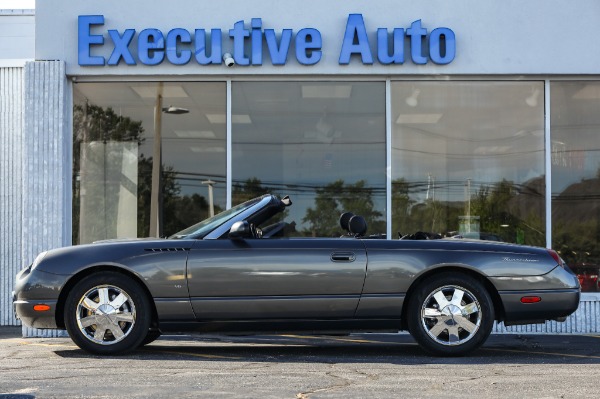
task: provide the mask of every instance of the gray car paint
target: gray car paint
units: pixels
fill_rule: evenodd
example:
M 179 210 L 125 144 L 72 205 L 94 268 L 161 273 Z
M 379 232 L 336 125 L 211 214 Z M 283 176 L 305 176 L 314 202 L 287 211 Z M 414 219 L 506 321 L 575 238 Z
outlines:
M 255 239 L 233 240 L 223 237 L 224 227 L 220 226 L 204 239 L 152 239 L 123 241 L 119 240 L 50 250 L 35 267 L 23 271 L 17 277 L 14 299 L 17 314 L 26 325 L 39 328 L 63 327 L 61 306 L 69 289 L 84 275 L 93 271 L 116 269 L 128 273 L 139 281 L 153 298 L 160 323 L 165 326 L 171 322 L 258 320 L 267 324 L 268 320 L 313 320 L 318 329 L 318 320 L 379 319 L 398 320 L 402 313 L 406 295 L 413 286 L 431 273 L 451 268 L 480 276 L 488 281 L 501 298 L 504 311 L 497 314 L 515 323 L 537 321 L 540 314 L 549 319 L 572 313 L 579 302 L 579 283 L 575 275 L 555 262 L 545 249 L 507 244 L 458 240 L 427 240 L 419 241 L 340 238 L 336 239 Z M 249 217 L 275 201 L 272 197 L 266 196 L 249 210 L 227 222 L 227 226 Z M 542 305 L 522 304 L 517 300 L 522 296 L 537 294 L 543 295 Z M 37 303 L 50 304 L 49 312 L 37 313 L 31 309 Z M 351 255 L 347 261 L 334 260 L 336 254 Z

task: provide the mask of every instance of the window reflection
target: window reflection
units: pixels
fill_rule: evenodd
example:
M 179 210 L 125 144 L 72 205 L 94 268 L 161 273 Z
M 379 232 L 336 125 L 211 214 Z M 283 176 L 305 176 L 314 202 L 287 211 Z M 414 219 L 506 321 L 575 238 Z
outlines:
M 250 198 L 267 192 L 291 196 L 294 204 L 285 220 L 296 224 L 292 235 L 313 236 L 340 236 L 343 232 L 337 227 L 340 214 L 347 210 L 365 217 L 369 225 L 368 234 L 385 233 L 385 84 L 381 82 L 234 82 L 232 86 L 232 153 L 233 182 L 232 201 L 234 205 Z
M 553 246 L 567 263 L 578 275 L 583 291 L 594 292 L 600 291 L 598 283 L 600 264 L 600 127 L 600 82 L 583 81 L 579 82 L 556 82 L 551 84 L 552 200 Z
M 148 236 L 151 223 L 150 211 L 152 186 L 160 181 L 159 201 L 162 213 L 162 235 L 170 235 L 207 217 L 210 213 L 209 182 L 212 182 L 215 213 L 226 208 L 226 168 L 225 83 L 164 83 L 124 82 L 120 83 L 81 83 L 74 85 L 74 159 L 73 244 L 111 238 Z M 153 180 L 154 137 L 158 128 L 154 116 L 158 94 L 162 100 L 160 128 L 162 132 L 161 149 L 162 162 L 157 178 Z M 190 112 L 170 112 L 184 109 Z
M 392 230 L 394 234 L 403 235 L 421 232 L 435 235 L 497 240 L 545 246 L 544 218 L 544 192 L 543 83 L 534 82 L 392 82 Z

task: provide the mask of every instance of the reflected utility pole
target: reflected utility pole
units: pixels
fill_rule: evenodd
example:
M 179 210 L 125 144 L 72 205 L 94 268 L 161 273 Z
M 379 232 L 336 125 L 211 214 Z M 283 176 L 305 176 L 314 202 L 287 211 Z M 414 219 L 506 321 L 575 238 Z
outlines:
M 213 186 L 217 183 L 213 181 L 209 179 L 210 180 L 203 181 L 200 183 L 208 185 L 209 208 L 209 216 L 212 217 L 214 216 L 214 212 L 213 191 Z
M 465 188 L 466 190 L 465 194 L 467 203 L 467 232 L 471 232 L 471 178 L 468 178 L 466 184 Z
M 158 85 L 156 100 L 154 111 L 154 146 L 152 168 L 151 197 L 150 212 L 150 225 L 149 236 L 154 237 L 162 237 L 162 193 L 161 180 L 162 152 L 162 106 L 163 84 L 161 81 Z

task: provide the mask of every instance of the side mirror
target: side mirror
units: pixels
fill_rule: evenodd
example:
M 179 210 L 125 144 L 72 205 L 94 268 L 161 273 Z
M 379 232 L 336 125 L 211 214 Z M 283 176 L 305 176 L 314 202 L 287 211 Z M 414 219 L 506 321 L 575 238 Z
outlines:
M 251 231 L 249 223 L 246 221 L 238 221 L 233 224 L 229 232 L 228 237 L 231 239 L 242 239 L 246 238 L 251 237 Z

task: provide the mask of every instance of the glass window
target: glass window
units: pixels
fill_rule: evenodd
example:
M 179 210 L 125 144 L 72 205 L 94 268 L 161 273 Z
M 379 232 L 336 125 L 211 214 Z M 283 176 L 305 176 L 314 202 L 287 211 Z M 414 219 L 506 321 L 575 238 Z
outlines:
M 381 82 L 234 82 L 232 86 L 232 201 L 234 205 L 267 192 L 291 196 L 294 205 L 284 213 L 286 221 L 295 228 L 288 235 L 332 237 L 342 234 L 338 221 L 341 212 L 348 211 L 364 216 L 369 226 L 368 234 L 385 233 L 385 186 L 385 84 Z
M 600 261 L 600 82 L 588 81 L 577 82 L 551 82 L 551 122 L 552 206 L 553 246 L 567 263 L 578 275 L 583 291 L 599 291 L 598 282 Z
M 74 159 L 73 244 L 87 243 L 103 239 L 126 237 L 168 236 L 209 216 L 211 209 L 216 213 L 225 208 L 226 202 L 226 88 L 225 83 L 171 83 L 123 82 L 119 83 L 79 83 L 74 85 L 73 131 L 74 135 Z M 160 167 L 152 168 L 157 153 L 161 160 Z M 156 214 L 150 215 L 153 203 L 157 206 Z
M 539 82 L 392 82 L 392 230 L 395 235 L 408 235 L 417 233 L 436 236 L 453 236 L 521 243 L 545 246 L 544 157 L 544 140 L 543 83 Z

